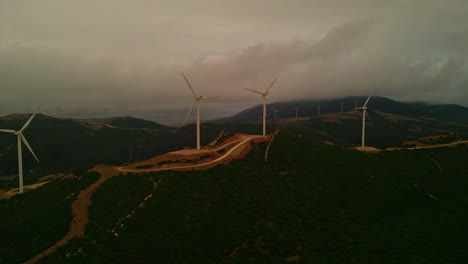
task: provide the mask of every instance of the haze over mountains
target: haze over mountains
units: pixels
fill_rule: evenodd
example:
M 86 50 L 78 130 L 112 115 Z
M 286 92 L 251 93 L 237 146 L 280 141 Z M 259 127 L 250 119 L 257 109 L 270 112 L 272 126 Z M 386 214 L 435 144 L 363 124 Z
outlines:
M 66 118 L 56 118 L 39 114 L 25 133 L 42 162 L 39 166 L 32 162 L 32 156 L 25 154 L 26 168 L 36 167 L 41 170 L 58 172 L 80 170 L 91 167 L 96 164 L 121 163 L 145 159 L 167 152 L 194 146 L 195 128 L 193 124 L 178 128 L 165 126 L 154 122 L 130 117 L 72 119 Z M 468 134 L 468 108 L 455 105 L 432 105 L 424 103 L 402 103 L 382 97 L 374 97 L 369 104 L 369 114 L 372 122 L 368 128 L 368 143 L 373 146 L 388 145 L 398 145 L 404 142 L 418 137 L 452 133 Z M 354 111 L 354 102 L 357 101 L 359 107 L 367 97 L 346 97 L 337 99 L 323 100 L 310 100 L 270 103 L 267 108 L 267 132 L 271 133 L 278 128 L 347 146 L 359 145 L 360 141 L 361 113 Z M 201 143 L 205 145 L 212 141 L 222 131 L 233 133 L 261 134 L 261 109 L 259 105 L 240 112 L 228 118 L 217 119 L 202 124 Z M 2 156 L 0 163 L 1 176 L 13 175 L 16 170 L 16 142 L 13 137 L 7 134 L 0 134 L 0 152 Z M 0 128 L 19 129 L 28 116 L 17 114 L 0 117 Z M 300 107 L 298 114 L 301 120 L 295 121 L 295 107 Z M 340 102 L 344 102 L 344 115 L 340 115 Z M 278 109 L 278 120 L 274 120 L 273 109 Z M 317 105 L 320 105 L 320 116 L 317 116 Z
M 44 0 L 39 3 L 32 1 L 2 1 L 0 8 L 0 84 L 2 92 L 0 99 L 1 112 L 24 112 L 29 103 L 31 110 L 41 104 L 48 108 L 87 109 L 97 112 L 107 108 L 125 114 L 125 110 L 136 111 L 187 107 L 191 98 L 179 73 L 184 70 L 202 95 L 222 96 L 219 102 L 212 102 L 217 112 L 232 109 L 225 117 L 247 107 L 238 105 L 244 102 L 253 104 L 257 101 L 240 88 L 262 89 L 275 77 L 280 78 L 270 100 L 275 101 L 308 98 L 330 98 L 369 93 L 373 89 L 380 95 L 406 101 L 426 101 L 434 103 L 456 103 L 468 107 L 467 50 L 468 6 L 465 0 L 440 1 L 436 0 L 387 1 L 359 0 L 351 2 L 340 0 L 299 0 L 289 4 L 282 0 L 238 1 L 228 3 L 212 0 L 203 0 L 201 4 L 186 0 L 180 5 L 171 1 L 119 1 L 108 4 L 89 0 L 59 3 L 54 0 Z M 187 15 L 186 10 L 191 10 L 191 15 Z

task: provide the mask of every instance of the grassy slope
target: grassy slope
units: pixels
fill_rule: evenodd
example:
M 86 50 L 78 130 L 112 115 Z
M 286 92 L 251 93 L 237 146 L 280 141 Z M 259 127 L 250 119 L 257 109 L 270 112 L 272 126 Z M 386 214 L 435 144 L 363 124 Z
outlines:
M 279 134 L 273 143 L 268 164 L 263 161 L 264 144 L 245 159 L 204 172 L 166 172 L 152 175 L 117 177 L 110 179 L 95 193 L 87 239 L 74 241 L 54 255 L 41 262 L 43 263 L 284 263 L 285 258 L 297 255 L 301 257 L 297 263 L 462 263 L 468 253 L 468 230 L 465 224 L 468 214 L 467 178 L 468 170 L 464 163 L 468 152 L 467 148 L 439 149 L 419 151 L 386 152 L 376 155 L 368 155 L 331 146 L 319 145 L 307 139 L 283 134 Z M 136 212 L 118 232 L 118 239 L 108 231 L 123 217 L 132 211 Z M 150 193 L 154 193 L 143 208 L 138 208 L 138 204 Z M 152 189 L 153 184 L 160 176 L 163 180 L 158 188 Z M 443 169 L 442 173 L 432 159 L 436 160 Z M 437 196 L 436 201 L 425 193 Z
M 0 263 L 17 263 L 25 261 L 40 251 L 44 250 L 61 238 L 68 230 L 71 219 L 71 203 L 77 196 L 80 190 L 85 188 L 97 179 L 98 173 L 90 173 L 85 175 L 80 179 L 76 178 L 61 180 L 55 180 L 39 188 L 26 193 L 20 196 L 15 196 L 8 200 L 0 200 L 0 233 L 2 238 L 0 242 Z

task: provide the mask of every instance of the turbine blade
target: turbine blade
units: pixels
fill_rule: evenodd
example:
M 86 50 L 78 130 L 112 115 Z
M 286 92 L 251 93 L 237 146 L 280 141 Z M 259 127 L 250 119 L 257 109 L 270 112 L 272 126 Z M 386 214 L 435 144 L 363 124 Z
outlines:
M 24 131 L 29 125 L 34 117 L 35 117 L 36 113 L 34 113 L 28 120 L 25 124 L 20 130 L 20 132 Z
M 370 116 L 369 116 L 367 111 L 365 111 L 365 114 L 367 118 L 368 119 L 371 126 L 372 127 L 374 127 L 371 119 Z
M 246 88 L 242 88 L 244 89 L 258 94 L 262 95 L 264 94 L 260 92 L 252 89 Z
M 272 87 L 277 80 L 277 79 L 276 77 L 270 85 L 265 92 L 265 93 L 269 93 L 268 92 Z
M 219 98 L 221 97 L 202 97 L 198 100 L 205 100 Z
M 37 157 L 31 147 L 26 139 L 22 133 L 21 134 L 22 140 L 23 142 L 30 151 L 38 163 L 39 163 L 39 161 Z
M 16 131 L 7 129 L 0 129 L 0 132 L 13 133 L 17 132 Z
M 193 88 L 190 83 L 189 80 L 188 80 L 183 72 L 181 72 L 182 75 L 190 89 L 195 98 L 197 98 L 197 96 L 194 89 Z
M 189 109 L 183 122 L 182 125 L 183 126 L 186 122 L 190 114 L 193 109 L 194 105 L 195 105 L 196 101 L 194 101 Z
M 371 92 L 365 103 L 363 107 L 367 107 L 366 106 L 370 99 L 373 94 L 373 92 Z

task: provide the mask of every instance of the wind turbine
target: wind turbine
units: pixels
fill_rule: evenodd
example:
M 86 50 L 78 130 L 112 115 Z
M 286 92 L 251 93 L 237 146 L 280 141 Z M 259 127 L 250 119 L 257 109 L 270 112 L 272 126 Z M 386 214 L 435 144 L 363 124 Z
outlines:
M 343 114 L 343 108 L 344 102 L 340 102 L 341 108 L 341 114 Z
M 274 120 L 277 120 L 277 113 L 280 111 L 276 109 L 272 110 L 274 111 Z
M 298 117 L 298 111 L 300 107 L 296 107 L 298 108 L 295 108 L 296 120 Z
M 321 105 L 317 106 L 317 116 L 320 116 L 320 106 Z
M 367 112 L 367 105 L 373 93 L 371 91 L 371 93 L 365 102 L 365 104 L 361 107 L 359 107 L 355 108 L 363 111 L 362 122 L 362 142 L 361 147 L 365 147 L 365 135 L 366 121 L 366 117 L 369 118 L 369 122 L 370 120 L 370 118 Z
M 269 90 L 271 89 L 275 82 L 276 82 L 277 78 L 275 78 L 268 88 L 267 88 L 265 92 L 262 93 L 262 92 L 247 88 L 242 88 L 244 89 L 258 94 L 262 95 L 263 99 L 263 136 L 267 135 L 266 134 L 266 102 L 266 98 L 269 94 Z
M 186 122 L 194 106 L 196 105 L 197 117 L 197 150 L 200 150 L 200 110 L 199 106 L 201 101 L 204 100 L 218 98 L 220 97 L 208 97 L 198 96 L 190 83 L 182 71 L 181 73 L 192 93 L 194 97 L 194 100 L 186 116 L 182 125 L 184 125 Z
M 19 179 L 19 193 L 23 193 L 23 172 L 22 153 L 22 143 L 26 144 L 25 145 L 30 151 L 38 163 L 39 163 L 39 161 L 37 157 L 33 151 L 25 137 L 24 138 L 23 132 L 29 125 L 34 117 L 35 117 L 36 113 L 34 113 L 27 121 L 22 128 L 18 131 L 6 129 L 0 129 L 0 132 L 3 132 L 15 134 L 17 136 L 18 152 L 18 157 Z

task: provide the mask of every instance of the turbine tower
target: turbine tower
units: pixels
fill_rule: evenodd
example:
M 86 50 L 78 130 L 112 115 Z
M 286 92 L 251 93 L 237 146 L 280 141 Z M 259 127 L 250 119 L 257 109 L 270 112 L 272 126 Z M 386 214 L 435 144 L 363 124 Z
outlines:
M 320 106 L 321 105 L 317 106 L 317 116 L 320 116 Z
M 343 108 L 344 102 L 340 102 L 341 108 L 341 114 L 343 114 Z
M 300 107 L 296 107 L 298 108 L 295 108 L 296 120 L 298 117 L 298 111 Z
M 19 181 L 19 193 L 23 193 L 24 190 L 23 185 L 23 171 L 22 152 L 22 143 L 24 143 L 26 147 L 27 147 L 34 157 L 39 164 L 39 161 L 37 157 L 33 151 L 25 137 L 24 138 L 23 132 L 29 125 L 34 117 L 35 117 L 36 113 L 34 113 L 27 121 L 22 128 L 18 131 L 6 129 L 0 129 L 0 132 L 11 133 L 16 135 L 17 137 L 18 151 L 18 159 Z
M 265 136 L 266 134 L 266 98 L 269 94 L 269 90 L 271 89 L 275 82 L 276 82 L 277 78 L 275 78 L 268 88 L 267 88 L 265 92 L 262 93 L 262 92 L 247 88 L 242 88 L 244 89 L 258 94 L 262 95 L 263 99 L 263 134 L 261 135 Z
M 276 109 L 272 110 L 274 111 L 274 119 L 276 122 L 277 118 L 277 113 L 280 111 Z
M 197 143 L 196 141 L 197 146 L 197 150 L 200 150 L 200 102 L 203 100 L 218 98 L 220 97 L 208 97 L 198 96 L 190 83 L 183 72 L 181 72 L 181 73 L 192 93 L 194 97 L 194 101 L 189 109 L 182 125 L 184 125 L 186 122 L 194 106 L 196 105 L 197 119 L 197 126 L 196 124 L 197 130 Z
M 372 91 L 371 93 L 365 102 L 365 104 L 361 107 L 355 108 L 363 111 L 362 122 L 362 142 L 361 147 L 365 147 L 365 135 L 366 121 L 366 117 L 370 119 L 370 118 L 367 112 L 367 105 L 372 95 Z

